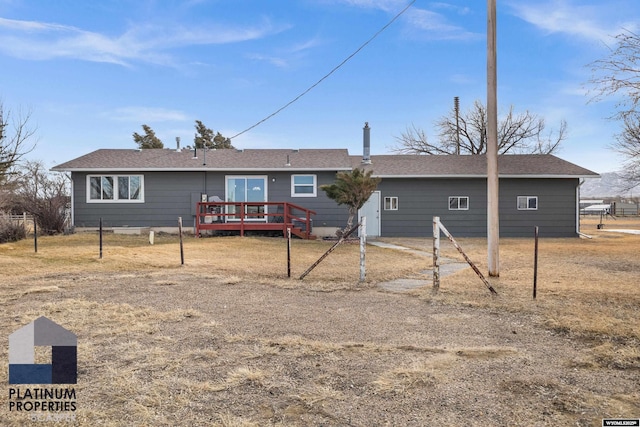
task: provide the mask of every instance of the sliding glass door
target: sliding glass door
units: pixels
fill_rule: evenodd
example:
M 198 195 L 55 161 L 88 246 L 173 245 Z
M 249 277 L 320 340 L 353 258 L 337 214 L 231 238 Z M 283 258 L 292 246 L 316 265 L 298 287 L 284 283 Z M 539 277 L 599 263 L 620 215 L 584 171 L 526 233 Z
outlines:
M 267 202 L 267 176 L 226 176 L 226 201 L 231 202 Z M 256 221 L 266 221 L 266 217 L 262 214 L 266 213 L 266 205 L 255 205 L 245 206 L 245 220 Z M 241 205 L 229 205 L 226 212 L 233 215 L 226 216 L 228 220 L 239 220 Z

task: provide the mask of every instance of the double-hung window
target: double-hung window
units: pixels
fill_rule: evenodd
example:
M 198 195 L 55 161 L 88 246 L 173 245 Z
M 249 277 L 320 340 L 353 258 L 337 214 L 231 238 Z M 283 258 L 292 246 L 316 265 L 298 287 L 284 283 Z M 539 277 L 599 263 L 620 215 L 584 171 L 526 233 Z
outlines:
M 450 196 L 449 199 L 449 210 L 468 210 L 469 208 L 469 197 L 467 196 Z
M 517 210 L 538 210 L 538 196 L 517 196 Z
M 108 202 L 121 202 L 125 203 L 129 202 L 140 203 L 144 202 L 143 185 L 144 179 L 143 175 L 89 175 L 87 178 L 87 200 L 89 203 Z
M 317 197 L 317 176 L 314 174 L 304 175 L 300 175 L 296 174 L 291 176 L 291 197 Z

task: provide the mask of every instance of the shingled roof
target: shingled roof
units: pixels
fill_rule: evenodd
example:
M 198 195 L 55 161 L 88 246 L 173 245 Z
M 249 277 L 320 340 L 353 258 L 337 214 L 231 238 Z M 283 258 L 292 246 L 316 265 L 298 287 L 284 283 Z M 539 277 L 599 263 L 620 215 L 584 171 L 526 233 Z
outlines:
M 371 157 L 371 164 L 362 164 L 362 157 L 356 156 L 351 156 L 353 168 L 363 168 L 367 170 L 373 169 L 373 175 L 379 177 L 484 177 L 487 173 L 486 155 L 378 155 Z M 520 177 L 552 178 L 598 177 L 597 173 L 581 167 L 554 156 L 542 155 L 502 155 L 498 157 L 498 168 L 500 177 Z
M 195 159 L 193 150 L 149 149 L 138 150 L 132 149 L 101 149 L 53 167 L 53 171 L 181 171 L 204 170 L 245 171 L 294 170 L 351 170 L 351 164 L 347 149 L 302 149 L 298 150 L 282 149 L 251 149 L 243 150 L 229 149 L 198 151 Z
M 199 150 L 195 159 L 193 150 L 151 149 L 138 150 L 132 149 L 101 149 L 56 166 L 51 170 L 58 171 L 92 172 L 107 171 L 188 171 L 198 170 L 223 171 L 269 171 L 288 170 L 293 171 L 350 170 L 357 167 L 374 170 L 374 175 L 380 177 L 486 177 L 486 155 L 381 155 L 371 156 L 371 164 L 363 164 L 361 156 L 349 156 L 347 149 L 249 149 L 245 150 L 227 149 L 203 151 Z M 596 173 L 551 155 L 502 155 L 497 159 L 500 177 L 572 178 L 579 177 L 598 177 Z

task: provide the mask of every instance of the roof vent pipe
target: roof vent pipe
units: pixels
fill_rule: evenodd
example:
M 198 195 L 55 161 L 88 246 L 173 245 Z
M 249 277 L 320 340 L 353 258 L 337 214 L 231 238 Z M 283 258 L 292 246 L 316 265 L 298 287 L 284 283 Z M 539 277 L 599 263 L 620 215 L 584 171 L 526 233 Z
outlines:
M 180 141 L 180 137 L 176 137 L 176 152 L 181 152 Z
M 199 158 L 197 156 L 197 148 L 194 144 L 193 158 L 191 159 L 195 159 Z
M 290 156 L 287 154 L 286 158 L 287 156 L 287 158 L 285 166 L 289 167 L 290 166 L 291 166 L 290 160 Z
M 367 121 L 366 123 L 365 121 L 365 126 L 363 129 L 363 156 L 362 163 L 365 164 L 371 164 L 370 151 L 370 128 Z

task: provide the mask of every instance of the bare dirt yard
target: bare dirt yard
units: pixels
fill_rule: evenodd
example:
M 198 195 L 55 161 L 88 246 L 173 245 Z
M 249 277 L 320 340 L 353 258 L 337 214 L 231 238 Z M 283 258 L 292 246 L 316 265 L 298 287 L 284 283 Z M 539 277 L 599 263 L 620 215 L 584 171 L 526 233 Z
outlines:
M 331 245 L 327 241 L 292 241 L 292 278 L 287 278 L 286 239 L 253 237 L 184 238 L 185 266 L 180 265 L 178 237 L 160 235 L 151 246 L 147 236 L 106 235 L 101 260 L 96 233 L 40 238 L 36 254 L 31 240 L 0 245 L 0 332 L 5 344 L 0 346 L 1 426 L 48 425 L 32 421 L 33 412 L 9 410 L 8 363 L 8 335 L 43 315 L 78 335 L 78 375 L 75 420 L 48 424 L 92 426 L 491 426 L 601 426 L 603 418 L 640 418 L 640 235 L 613 232 L 606 229 L 640 229 L 640 218 L 607 219 L 604 230 L 595 228 L 599 218 L 583 220 L 582 231 L 592 238 L 540 239 L 537 300 L 532 299 L 534 241 L 530 238 L 500 240 L 500 278 L 488 278 L 499 295 L 494 298 L 469 267 L 442 278 L 439 292 L 434 294 L 430 285 L 403 292 L 389 292 L 379 283 L 400 278 L 429 278 L 431 239 L 395 239 L 386 241 L 430 252 L 426 254 L 367 246 L 367 280 L 359 284 L 358 244 L 342 245 L 302 281 L 296 278 Z M 480 270 L 486 273 L 486 239 L 458 239 Z M 444 239 L 440 250 L 446 258 L 461 261 L 460 254 Z

